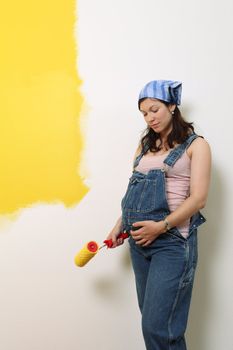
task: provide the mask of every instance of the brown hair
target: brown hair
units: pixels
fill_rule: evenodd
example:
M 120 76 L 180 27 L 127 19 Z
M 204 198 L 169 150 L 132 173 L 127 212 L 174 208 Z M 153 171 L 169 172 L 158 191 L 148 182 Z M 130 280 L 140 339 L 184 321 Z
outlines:
M 185 121 L 178 107 L 176 105 L 172 119 L 172 130 L 167 138 L 167 143 L 170 148 L 172 148 L 177 144 L 182 144 L 187 138 L 194 130 L 193 123 Z M 160 149 L 161 151 L 162 141 L 159 133 L 156 133 L 153 129 L 148 126 L 144 132 L 140 142 L 143 153 L 145 150 L 149 150 L 152 152 L 158 152 Z M 161 100 L 158 100 L 163 103 L 168 107 L 169 103 Z M 140 103 L 146 98 L 142 98 L 144 99 L 139 100 L 138 105 L 140 108 Z M 157 139 L 161 141 L 157 147 L 156 143 Z

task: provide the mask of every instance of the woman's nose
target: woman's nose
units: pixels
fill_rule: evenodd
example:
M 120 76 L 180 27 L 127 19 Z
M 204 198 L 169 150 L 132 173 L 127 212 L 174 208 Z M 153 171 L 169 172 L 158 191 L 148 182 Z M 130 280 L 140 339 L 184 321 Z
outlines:
M 148 113 L 147 117 L 147 121 L 153 121 L 154 119 L 154 118 L 153 114 L 149 113 Z

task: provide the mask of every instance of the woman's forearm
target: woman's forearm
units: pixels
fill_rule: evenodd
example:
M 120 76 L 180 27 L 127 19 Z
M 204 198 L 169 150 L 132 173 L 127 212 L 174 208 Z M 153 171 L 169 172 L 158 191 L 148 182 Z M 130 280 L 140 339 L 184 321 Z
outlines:
M 201 209 L 205 206 L 205 203 L 203 199 L 194 196 L 193 194 L 192 196 L 188 197 L 176 210 L 169 214 L 166 218 L 168 223 L 171 228 L 183 224 L 186 220 L 190 218 Z
M 120 216 L 117 221 L 114 227 L 114 229 L 116 229 L 120 230 L 122 226 L 122 216 Z

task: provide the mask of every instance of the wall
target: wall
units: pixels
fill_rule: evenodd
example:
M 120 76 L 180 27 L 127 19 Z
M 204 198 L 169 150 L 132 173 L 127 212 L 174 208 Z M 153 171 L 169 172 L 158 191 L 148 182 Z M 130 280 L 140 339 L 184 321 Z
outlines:
M 86 100 L 86 107 L 83 111 L 82 128 L 86 135 L 86 146 L 83 164 L 83 173 L 91 189 L 78 205 L 68 209 L 61 204 L 36 206 L 23 211 L 19 218 L 12 223 L 5 217 L 0 236 L 1 303 L 0 324 L 0 347 L 5 350 L 38 350 L 51 349 L 55 350 L 100 349 L 105 350 L 130 349 L 141 350 L 143 345 L 133 277 L 128 255 L 127 244 L 112 251 L 104 249 L 83 269 L 74 266 L 73 257 L 86 241 L 93 239 L 101 243 L 114 224 L 120 213 L 120 200 L 125 190 L 131 169 L 131 162 L 144 122 L 137 110 L 137 95 L 143 84 L 152 79 L 174 79 L 183 81 L 182 110 L 187 119 L 194 122 L 198 132 L 205 136 L 211 145 L 213 156 L 212 179 L 208 204 L 203 212 L 208 221 L 199 231 L 199 263 L 196 277 L 187 335 L 189 350 L 217 350 L 221 348 L 232 349 L 231 325 L 233 321 L 232 299 L 233 283 L 231 277 L 233 259 L 231 226 L 232 171 L 230 149 L 232 144 L 231 129 L 231 117 L 232 68 L 233 52 L 231 36 L 232 28 L 231 20 L 232 2 L 225 0 L 220 2 L 200 1 L 124 1 L 112 2 L 105 0 L 97 1 L 79 0 L 78 7 L 79 18 L 76 33 L 79 50 L 77 65 L 83 82 L 82 91 Z

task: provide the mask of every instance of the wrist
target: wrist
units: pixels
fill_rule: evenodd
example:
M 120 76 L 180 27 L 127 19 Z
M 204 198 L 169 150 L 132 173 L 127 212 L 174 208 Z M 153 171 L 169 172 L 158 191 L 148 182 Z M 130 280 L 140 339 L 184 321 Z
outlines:
M 169 231 L 171 228 L 170 222 L 169 222 L 167 218 L 166 217 L 163 221 L 165 232 Z
M 122 226 L 122 222 L 120 221 L 119 221 L 115 224 L 114 228 L 117 230 L 121 230 Z
M 166 232 L 167 231 L 166 228 L 165 224 L 163 220 L 160 221 L 155 223 L 158 224 L 159 224 L 159 231 L 158 229 L 158 225 L 157 228 L 157 232 L 158 234 L 162 234 Z

